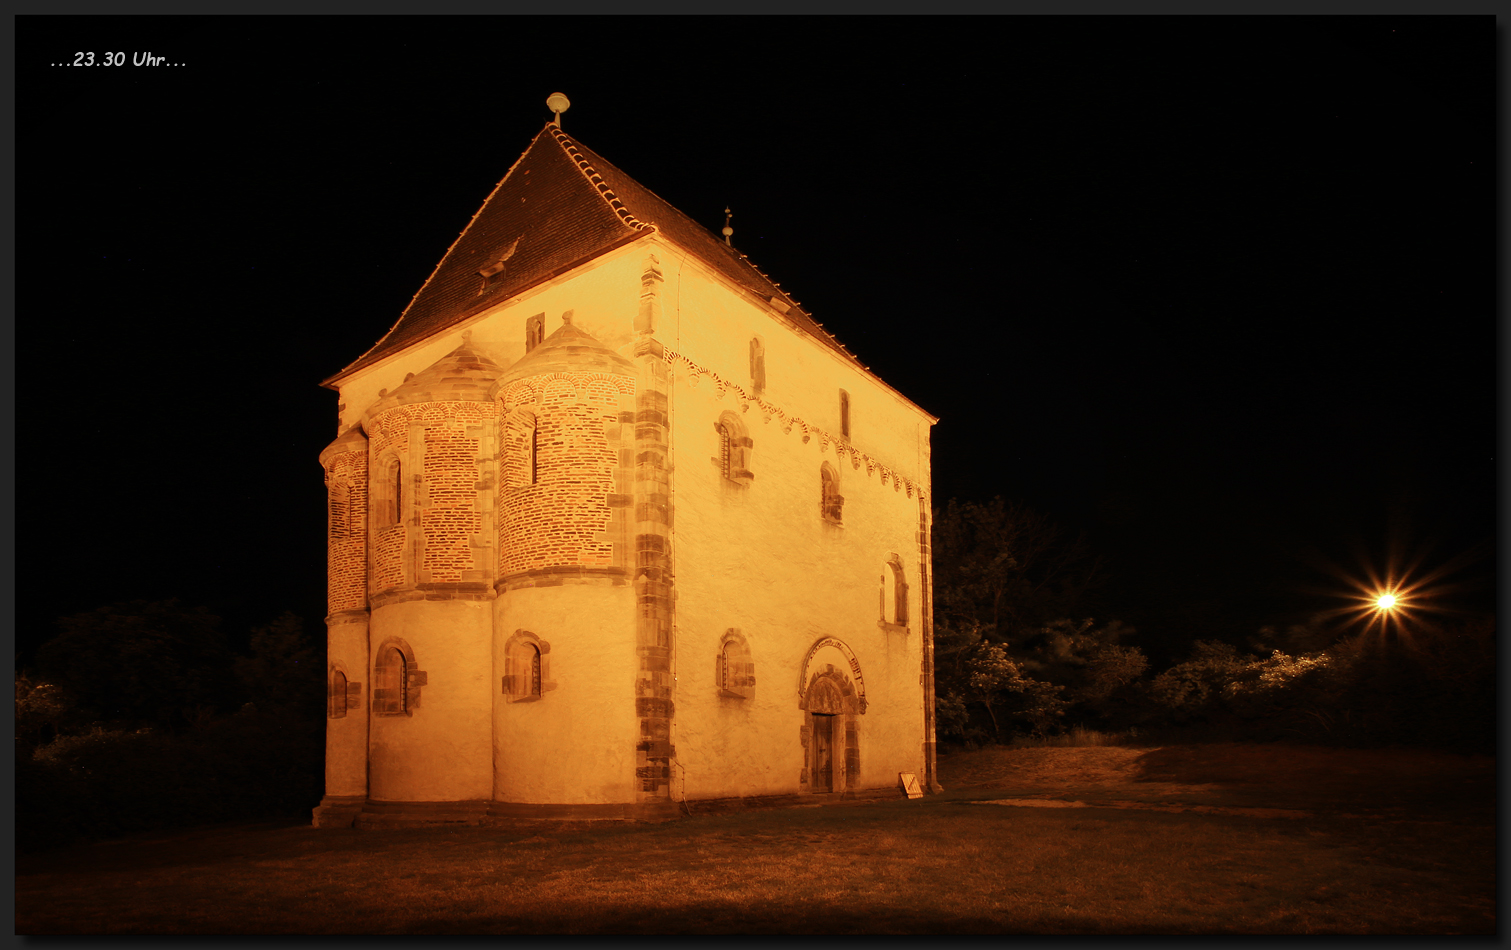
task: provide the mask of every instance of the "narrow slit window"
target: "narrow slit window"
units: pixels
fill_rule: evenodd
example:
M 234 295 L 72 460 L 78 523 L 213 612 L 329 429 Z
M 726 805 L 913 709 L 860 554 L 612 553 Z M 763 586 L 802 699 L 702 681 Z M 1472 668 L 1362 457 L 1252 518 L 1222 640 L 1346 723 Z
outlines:
M 538 483 L 539 435 L 539 427 L 538 422 L 530 426 L 530 440 L 528 452 L 529 478 L 529 483 L 533 485 Z
M 761 395 L 766 387 L 766 381 L 763 342 L 758 338 L 752 338 L 749 345 L 750 357 L 750 373 L 753 391 L 755 395 Z
M 392 512 L 389 524 L 401 524 L 403 515 L 402 500 L 402 493 L 403 483 L 401 463 L 395 460 L 392 470 L 393 481 L 391 486 L 392 494 Z
M 841 436 L 849 440 L 851 433 L 850 397 L 847 391 L 840 389 L 839 393 Z

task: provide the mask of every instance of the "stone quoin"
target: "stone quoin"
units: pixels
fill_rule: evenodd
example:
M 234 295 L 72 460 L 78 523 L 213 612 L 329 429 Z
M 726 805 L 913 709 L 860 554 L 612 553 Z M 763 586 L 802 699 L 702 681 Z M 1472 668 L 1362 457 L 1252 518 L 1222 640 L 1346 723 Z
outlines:
M 325 796 L 314 815 L 317 826 L 479 822 L 490 817 L 660 817 L 691 809 L 898 792 L 899 773 L 915 773 L 935 792 L 930 549 L 930 415 L 877 378 L 726 239 L 704 229 L 551 123 L 534 137 L 382 340 L 322 385 L 340 392 L 338 436 L 320 455 L 328 495 L 329 689 Z

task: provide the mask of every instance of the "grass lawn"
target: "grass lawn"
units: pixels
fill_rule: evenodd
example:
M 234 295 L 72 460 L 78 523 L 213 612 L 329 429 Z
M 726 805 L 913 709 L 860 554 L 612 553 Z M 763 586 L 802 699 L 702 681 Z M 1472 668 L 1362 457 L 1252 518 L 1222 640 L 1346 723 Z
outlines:
M 946 756 L 941 762 L 942 797 L 703 815 L 665 823 L 518 822 L 497 827 L 364 831 L 272 824 L 230 826 L 148 835 L 17 858 L 17 931 L 22 934 L 163 933 L 1217 933 L 1495 934 L 1495 761 L 1419 752 L 1373 752 L 1270 746 L 1213 745 L 1138 749 L 1116 747 L 989 749 Z

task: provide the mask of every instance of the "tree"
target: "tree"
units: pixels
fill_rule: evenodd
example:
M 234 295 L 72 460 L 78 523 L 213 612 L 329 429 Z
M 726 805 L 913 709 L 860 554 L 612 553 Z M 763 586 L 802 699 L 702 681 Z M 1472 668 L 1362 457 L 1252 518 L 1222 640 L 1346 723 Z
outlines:
M 1066 704 L 1059 695 L 1063 687 L 1027 676 L 1020 665 L 1011 659 L 1001 644 L 986 643 L 979 647 L 968 662 L 970 695 L 984 704 L 992 720 L 994 728 L 1000 738 L 1000 725 L 994 709 L 1000 705 L 1011 718 L 1027 724 L 1032 735 L 1043 738 L 1063 714 Z
M 323 657 L 317 654 L 306 633 L 303 620 L 292 612 L 284 612 L 270 624 L 252 629 L 250 641 L 250 657 L 237 657 L 234 672 L 245 694 L 261 708 L 280 709 L 295 713 L 305 719 L 322 719 L 325 700 L 325 678 Z
M 173 728 L 201 719 L 209 712 L 233 709 L 237 699 L 227 691 L 233 659 L 221 630 L 220 619 L 208 610 L 173 600 L 155 602 L 137 601 L 112 605 L 59 619 L 60 633 L 37 649 L 36 665 L 43 678 L 62 687 L 99 718 Z
M 1094 614 L 1093 594 L 1102 584 L 1102 560 L 1092 555 L 1083 537 L 1070 538 L 1045 515 L 1023 504 L 998 497 L 988 504 L 953 500 L 934 514 L 933 551 L 935 572 L 936 624 L 967 628 L 973 623 L 989 641 L 1012 642 L 1060 617 Z

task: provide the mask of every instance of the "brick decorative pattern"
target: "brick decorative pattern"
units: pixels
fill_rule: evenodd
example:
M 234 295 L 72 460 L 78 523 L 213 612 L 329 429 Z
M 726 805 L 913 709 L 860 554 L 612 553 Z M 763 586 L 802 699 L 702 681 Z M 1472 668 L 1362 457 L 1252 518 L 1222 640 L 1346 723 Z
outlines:
M 629 408 L 634 396 L 634 379 L 603 373 L 555 373 L 523 378 L 507 386 L 499 398 L 502 424 L 497 536 L 499 577 L 561 566 L 604 568 L 627 565 L 626 509 L 629 502 L 621 469 L 622 454 L 628 451 Z
M 425 404 L 415 416 L 424 424 L 421 484 L 416 506 L 423 554 L 418 560 L 420 584 L 489 581 L 491 531 L 484 531 L 493 509 L 494 434 L 499 407 L 490 403 L 453 402 Z
M 328 529 L 328 571 L 327 575 L 328 611 L 333 614 L 343 610 L 361 610 L 366 608 L 368 490 L 368 458 L 365 443 L 352 441 L 352 450 L 330 455 L 325 461 L 329 516 Z
M 379 414 L 368 422 L 373 470 L 385 479 L 394 459 L 399 461 L 402 480 L 397 522 L 373 525 L 370 596 L 395 588 L 421 584 L 486 583 L 492 570 L 493 512 L 498 405 L 490 402 L 438 401 L 398 405 Z M 374 497 L 375 510 L 392 511 L 393 499 Z M 393 489 L 385 483 L 377 494 Z

